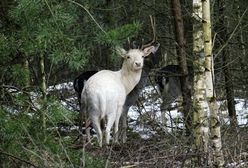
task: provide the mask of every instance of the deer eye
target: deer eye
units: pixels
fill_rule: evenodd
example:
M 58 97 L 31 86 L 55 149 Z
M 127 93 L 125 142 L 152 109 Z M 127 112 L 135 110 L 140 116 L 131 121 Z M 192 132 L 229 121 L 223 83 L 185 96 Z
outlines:
M 144 54 L 142 57 L 143 58 L 145 58 Z
M 129 56 L 125 57 L 128 59 L 131 57 Z

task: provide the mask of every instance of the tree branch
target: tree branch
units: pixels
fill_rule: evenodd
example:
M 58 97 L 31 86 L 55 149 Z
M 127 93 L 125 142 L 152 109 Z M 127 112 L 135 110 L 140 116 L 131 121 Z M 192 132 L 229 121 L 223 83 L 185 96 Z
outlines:
M 13 155 L 0 150 L 0 154 L 2 154 L 12 158 L 20 161 L 30 165 L 36 168 L 37 168 L 39 167 L 30 162 L 25 160 Z

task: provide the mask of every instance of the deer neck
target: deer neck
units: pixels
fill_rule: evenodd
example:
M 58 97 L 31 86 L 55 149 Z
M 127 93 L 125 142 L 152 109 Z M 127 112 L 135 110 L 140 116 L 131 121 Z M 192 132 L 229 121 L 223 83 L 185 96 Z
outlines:
M 139 82 L 141 77 L 142 69 L 134 71 L 133 71 L 129 69 L 128 68 L 124 63 L 121 70 L 120 69 L 121 76 L 121 80 L 124 85 L 126 92 L 126 94 L 129 94 L 138 83 Z

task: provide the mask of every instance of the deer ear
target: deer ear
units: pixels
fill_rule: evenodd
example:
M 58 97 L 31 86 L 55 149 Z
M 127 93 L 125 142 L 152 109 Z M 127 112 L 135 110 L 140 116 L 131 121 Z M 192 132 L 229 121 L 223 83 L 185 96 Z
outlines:
M 124 49 L 120 47 L 117 47 L 116 49 L 116 53 L 121 56 L 125 58 L 127 53 L 128 52 Z
M 143 51 L 145 55 L 144 54 L 145 57 L 151 54 L 152 52 L 154 55 L 160 46 L 160 43 L 158 43 L 154 46 L 151 46 L 144 49 Z
M 154 46 L 150 46 L 148 47 L 144 49 L 143 48 L 144 55 L 145 57 L 151 54 L 151 52 L 155 53 L 155 47 Z

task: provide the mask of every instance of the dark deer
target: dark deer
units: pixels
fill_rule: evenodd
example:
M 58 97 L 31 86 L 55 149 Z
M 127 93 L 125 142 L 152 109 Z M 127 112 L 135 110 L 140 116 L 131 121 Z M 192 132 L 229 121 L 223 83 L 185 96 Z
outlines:
M 166 122 L 165 111 L 169 109 L 171 105 L 174 101 L 181 96 L 182 96 L 180 79 L 181 73 L 181 71 L 179 65 L 168 65 L 158 70 L 156 77 L 156 83 L 158 84 L 160 92 L 162 97 L 163 103 L 161 104 L 162 122 L 164 125 Z M 194 78 L 193 67 L 188 66 L 189 74 L 189 81 L 191 84 L 193 90 L 193 82 Z

